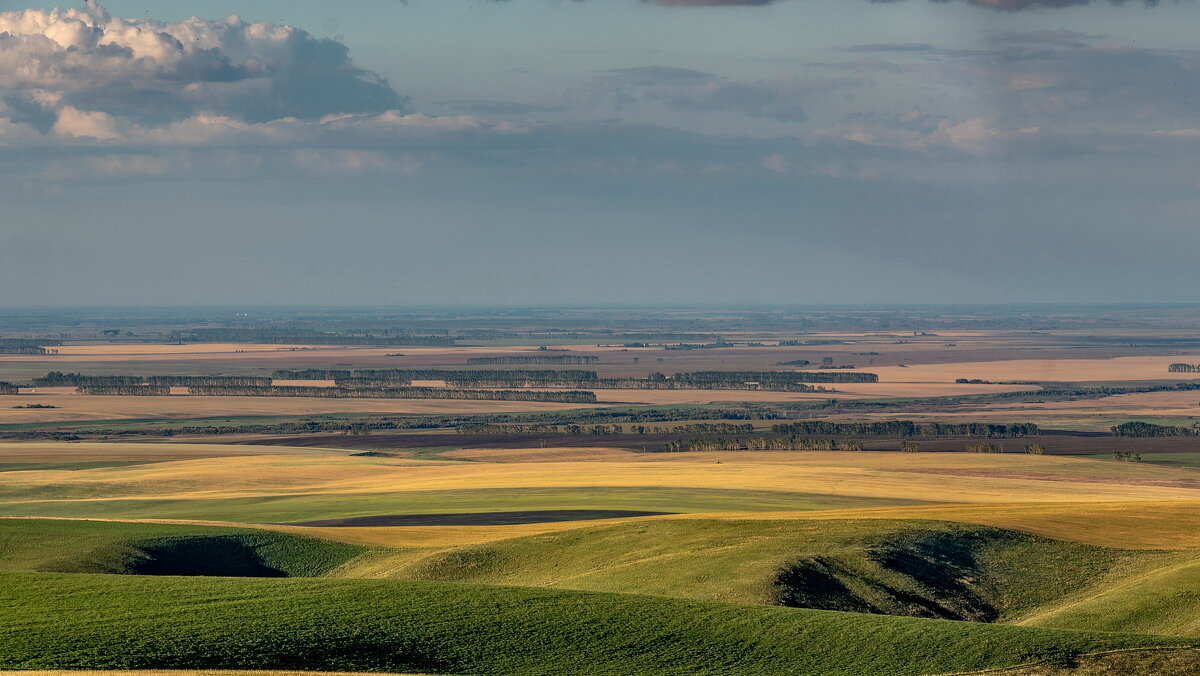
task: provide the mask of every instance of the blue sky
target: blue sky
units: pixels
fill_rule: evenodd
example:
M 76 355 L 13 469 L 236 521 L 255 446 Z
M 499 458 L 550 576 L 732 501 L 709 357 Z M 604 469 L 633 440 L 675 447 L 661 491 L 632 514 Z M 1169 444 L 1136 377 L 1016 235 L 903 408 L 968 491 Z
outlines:
M 1193 257 L 1200 245 L 1200 51 L 1194 48 L 1200 3 L 1060 0 L 780 0 L 752 6 L 678 6 L 694 0 L 449 0 L 329 2 L 113 0 L 93 9 L 62 3 L 0 4 L 0 92 L 0 304 L 401 304 L 1051 302 L 1200 302 Z

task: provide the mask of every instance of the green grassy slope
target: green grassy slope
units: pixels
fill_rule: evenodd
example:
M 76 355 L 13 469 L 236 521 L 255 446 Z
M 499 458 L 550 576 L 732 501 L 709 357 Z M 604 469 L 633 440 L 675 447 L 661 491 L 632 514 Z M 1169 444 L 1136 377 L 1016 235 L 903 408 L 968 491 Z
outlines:
M 639 593 L 725 601 L 983 621 L 1007 621 L 1048 605 L 1056 605 L 1159 566 L 1176 555 L 1167 552 L 1119 550 L 1044 538 L 1005 529 L 926 521 L 859 520 L 814 521 L 724 520 L 652 520 L 524 537 L 444 551 L 413 560 L 411 552 L 397 557 L 392 576 L 410 579 L 475 582 Z M 336 574 L 356 575 L 356 562 L 379 571 L 378 552 L 351 563 Z
M 1100 634 L 820 611 L 736 605 L 641 596 L 439 583 L 314 579 L 248 579 L 0 573 L 0 668 L 303 668 L 311 670 L 371 670 L 487 674 L 806 674 L 867 676 L 942 673 L 1019 664 L 1048 657 L 1063 659 L 1075 653 L 1152 645 L 1196 645 L 1177 638 Z
M 1081 600 L 1030 618 L 1029 623 L 1034 626 L 1065 627 L 1112 631 L 1140 632 L 1200 636 L 1200 560 L 1193 560 L 1165 567 L 1089 595 Z
M 225 575 L 280 577 L 321 575 L 366 551 L 361 547 L 283 533 L 250 529 L 159 524 L 77 521 L 0 519 L 0 570 L 130 574 Z

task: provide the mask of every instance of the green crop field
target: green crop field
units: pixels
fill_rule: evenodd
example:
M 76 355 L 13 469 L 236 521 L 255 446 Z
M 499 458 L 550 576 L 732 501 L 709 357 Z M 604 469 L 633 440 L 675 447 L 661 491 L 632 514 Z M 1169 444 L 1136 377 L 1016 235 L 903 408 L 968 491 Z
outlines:
M 854 676 L 939 673 L 1004 666 L 1101 650 L 1143 646 L 1196 645 L 1196 641 L 1164 637 L 1080 632 L 702 602 L 629 595 L 439 583 L 333 580 L 213 579 L 6 573 L 0 579 L 0 666 L 11 669 L 86 668 L 273 668 L 284 669 L 414 671 L 469 674 L 818 674 Z

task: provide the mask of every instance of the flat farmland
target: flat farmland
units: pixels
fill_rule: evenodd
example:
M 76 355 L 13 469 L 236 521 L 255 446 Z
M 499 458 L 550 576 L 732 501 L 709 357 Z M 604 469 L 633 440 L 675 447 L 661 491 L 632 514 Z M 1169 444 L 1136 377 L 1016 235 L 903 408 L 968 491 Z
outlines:
M 1054 456 L 863 452 L 721 452 L 608 456 L 594 452 L 589 460 L 530 462 L 487 462 L 485 457 L 457 461 L 355 456 L 311 449 L 246 456 L 241 446 L 224 457 L 181 459 L 142 465 L 75 470 L 38 470 L 7 473 L 0 487 L 0 513 L 9 515 L 90 516 L 132 518 L 198 518 L 223 521 L 276 523 L 370 515 L 525 509 L 610 509 L 682 513 L 701 512 L 786 511 L 931 503 L 1070 503 L 1193 501 L 1200 499 L 1200 476 L 1190 469 Z M 39 445 L 38 458 L 51 457 L 53 446 Z M 126 452 L 146 456 L 134 444 Z M 76 444 L 59 444 L 66 453 Z M 99 444 L 119 450 L 124 444 Z
M 1200 379 L 1200 374 L 1170 373 L 1167 368 L 1172 362 L 1200 363 L 1200 355 L 1192 354 L 1181 356 L 1132 356 L 1101 359 L 1017 359 L 1004 361 L 956 362 L 937 364 L 916 364 L 905 367 L 889 367 L 871 368 L 885 382 L 953 382 L 956 378 L 979 379 L 993 381 L 1027 380 L 1080 382 L 1086 381 L 1155 380 L 1186 381 Z
M 0 424 L 157 418 L 161 419 L 236 416 L 311 415 L 331 413 L 398 414 L 442 414 L 552 411 L 564 409 L 564 404 L 537 402 L 509 401 L 386 399 L 350 399 L 222 396 L 102 396 L 80 395 L 57 392 L 49 394 L 28 394 L 0 397 Z M 41 404 L 57 407 L 52 409 L 12 409 L 12 405 Z M 589 404 L 571 404 L 570 408 L 589 408 Z

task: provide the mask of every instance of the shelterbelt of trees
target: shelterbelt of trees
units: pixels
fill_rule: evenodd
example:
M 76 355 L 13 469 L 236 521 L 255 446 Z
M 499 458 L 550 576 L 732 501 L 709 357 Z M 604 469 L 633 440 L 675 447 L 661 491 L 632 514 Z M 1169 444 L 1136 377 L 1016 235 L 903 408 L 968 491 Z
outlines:
M 33 386 L 117 387 L 128 386 L 144 386 L 189 387 L 210 385 L 237 386 L 270 386 L 273 378 L 267 377 L 243 376 L 205 376 L 175 375 L 159 376 L 125 375 L 90 376 L 79 373 L 65 373 L 54 371 L 45 376 L 33 379 Z
M 468 365 L 522 365 L 526 364 L 549 365 L 570 365 L 593 364 L 599 362 L 599 356 L 583 355 L 523 355 L 521 356 L 486 357 L 474 357 L 467 360 Z
M 774 434 L 799 435 L 814 435 L 889 436 L 908 437 L 969 436 L 993 438 L 1015 438 L 1038 435 L 1039 427 L 1033 423 L 988 424 L 980 423 L 919 423 L 903 420 L 849 423 L 843 423 L 820 420 L 812 420 L 777 424 L 771 426 Z
M 55 351 L 46 348 L 60 346 L 62 342 L 58 340 L 30 339 L 18 338 L 0 338 L 0 354 L 21 355 L 43 355 L 57 353 Z
M 1195 373 L 1200 372 L 1200 364 L 1177 363 L 1169 364 L 1168 371 L 1172 373 Z
M 65 423 L 51 427 L 6 429 L 0 425 L 0 438 L 26 440 L 76 440 L 95 437 L 131 437 L 191 435 L 261 434 L 280 435 L 332 432 L 363 434 L 378 431 L 409 430 L 455 430 L 493 424 L 509 428 L 522 427 L 530 433 L 543 432 L 551 427 L 576 425 L 590 434 L 597 428 L 611 429 L 618 426 L 592 423 L 657 423 L 687 419 L 698 420 L 745 420 L 776 419 L 778 414 L 756 407 L 741 408 L 693 409 L 665 408 L 635 409 L 587 409 L 534 413 L 489 413 L 438 415 L 338 416 L 276 422 L 262 422 L 197 424 L 191 421 L 145 427 L 124 425 L 108 426 L 89 423 Z M 681 433 L 693 433 L 698 430 L 682 430 Z
M 381 387 L 410 384 L 413 380 L 441 380 L 450 385 L 484 387 L 586 387 L 590 389 L 708 389 L 798 391 L 821 391 L 808 383 L 865 383 L 878 382 L 878 374 L 855 372 L 806 371 L 774 372 L 745 371 L 739 372 L 713 371 L 679 373 L 669 376 L 655 372 L 644 378 L 600 378 L 595 370 L 459 370 L 435 369 L 370 369 L 350 370 L 308 369 L 304 370 L 277 370 L 273 375 L 278 380 L 333 380 L 338 387 Z
M 432 387 L 409 387 L 363 388 L 354 389 L 339 387 L 273 386 L 260 387 L 246 386 L 194 386 L 189 388 L 190 395 L 207 396 L 313 397 L 318 398 L 375 398 L 398 399 L 444 399 L 522 401 L 566 403 L 596 403 L 596 393 L 589 391 L 468 390 Z
M 580 436 L 657 435 L 666 434 L 714 434 L 721 435 L 752 434 L 755 428 L 752 424 L 722 423 L 692 423 L 667 426 L 635 424 L 626 427 L 620 424 L 607 425 L 603 424 L 590 425 L 568 424 L 563 425 L 547 424 L 518 424 L 474 423 L 457 427 L 457 433 L 465 435 L 524 435 L 541 433 Z
M 1143 422 L 1134 421 L 1116 425 L 1110 428 L 1111 434 L 1116 437 L 1177 437 L 1200 436 L 1200 428 L 1152 424 Z
M 19 387 L 14 384 L 6 382 L 0 382 L 0 395 L 15 395 L 19 393 Z
M 84 384 L 77 387 L 78 393 L 82 395 L 105 396 L 170 396 L 170 386 L 164 385 L 124 384 L 105 385 L 95 384 Z

